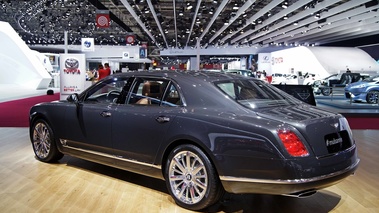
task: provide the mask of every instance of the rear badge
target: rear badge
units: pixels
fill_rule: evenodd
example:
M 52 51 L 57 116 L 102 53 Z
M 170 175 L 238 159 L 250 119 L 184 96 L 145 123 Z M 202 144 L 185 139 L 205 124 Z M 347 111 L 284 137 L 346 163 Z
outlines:
M 335 138 L 337 139 L 328 140 L 327 138 L 326 143 L 326 145 L 329 146 L 334 145 L 340 143 L 344 142 L 343 141 L 343 139 L 341 138 Z

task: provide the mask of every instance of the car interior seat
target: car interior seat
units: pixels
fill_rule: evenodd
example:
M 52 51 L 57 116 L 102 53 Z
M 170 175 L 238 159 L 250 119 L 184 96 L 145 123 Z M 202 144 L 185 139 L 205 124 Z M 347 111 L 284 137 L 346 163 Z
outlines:
M 142 90 L 142 95 L 145 96 L 145 97 L 137 101 L 137 104 L 152 104 L 152 99 L 156 99 L 160 100 L 162 95 L 162 91 L 161 84 L 157 82 L 152 82 L 148 81 L 144 83 Z
M 242 88 L 239 93 L 238 98 L 239 100 L 243 100 L 252 99 L 258 98 L 258 94 L 257 96 L 256 91 L 250 89 L 244 88 Z

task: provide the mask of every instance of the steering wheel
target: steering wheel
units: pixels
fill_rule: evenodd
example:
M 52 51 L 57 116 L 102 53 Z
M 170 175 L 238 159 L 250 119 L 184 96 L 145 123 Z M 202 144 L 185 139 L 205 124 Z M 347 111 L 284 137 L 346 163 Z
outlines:
M 110 98 L 112 94 L 114 94 L 118 96 L 122 93 L 121 92 L 116 90 L 112 90 L 108 92 L 106 96 L 107 100 L 109 100 L 109 98 Z

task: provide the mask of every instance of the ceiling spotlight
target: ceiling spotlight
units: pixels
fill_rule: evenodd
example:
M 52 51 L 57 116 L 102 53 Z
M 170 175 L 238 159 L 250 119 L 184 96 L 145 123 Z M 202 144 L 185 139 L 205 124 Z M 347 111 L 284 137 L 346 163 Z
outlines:
M 288 6 L 288 2 L 286 1 L 285 0 L 282 4 L 282 8 L 287 8 Z
M 214 12 L 214 8 L 212 8 L 214 7 L 210 8 L 208 12 L 209 14 L 213 14 Z

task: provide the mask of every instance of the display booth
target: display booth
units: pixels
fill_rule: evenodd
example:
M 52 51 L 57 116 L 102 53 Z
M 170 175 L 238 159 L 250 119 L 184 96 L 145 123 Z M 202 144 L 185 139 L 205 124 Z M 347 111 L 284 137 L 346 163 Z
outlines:
M 0 75 L 0 84 L 14 84 L 22 87 L 34 89 L 44 89 L 48 88 L 52 78 L 51 77 L 40 60 L 36 53 L 31 50 L 20 37 L 15 30 L 11 27 L 9 23 L 0 21 L 0 68 L 1 66 Z

